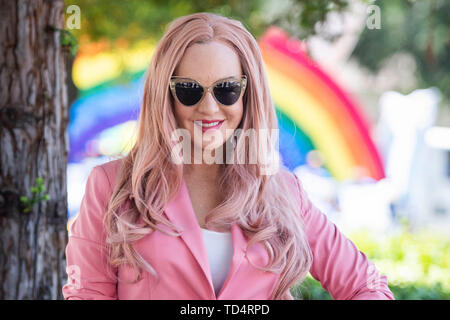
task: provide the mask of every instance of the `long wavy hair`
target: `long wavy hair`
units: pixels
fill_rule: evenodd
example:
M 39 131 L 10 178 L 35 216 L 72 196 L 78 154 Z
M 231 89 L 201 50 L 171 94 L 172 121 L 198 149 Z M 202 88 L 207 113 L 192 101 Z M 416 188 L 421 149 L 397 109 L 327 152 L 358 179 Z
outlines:
M 170 158 L 174 145 L 170 135 L 177 127 L 174 112 L 174 101 L 169 89 L 168 82 L 187 48 L 193 44 L 219 41 L 228 45 L 239 55 L 243 72 L 248 78 L 247 88 L 243 96 L 244 114 L 239 127 L 244 132 L 248 129 L 278 129 L 278 123 L 261 56 L 256 40 L 239 21 L 215 14 L 202 12 L 180 17 L 171 22 L 167 31 L 158 43 L 147 72 L 139 120 L 136 143 L 130 152 L 123 157 L 104 219 L 108 248 L 109 260 L 112 266 L 127 264 L 137 269 L 139 279 L 143 268 L 158 278 L 150 262 L 142 258 L 131 244 L 156 230 L 177 237 L 181 231 L 161 214 L 166 205 L 177 192 L 181 184 L 183 165 L 174 163 Z M 260 164 L 224 164 L 219 183 L 225 200 L 206 216 L 206 227 L 218 230 L 228 230 L 233 222 L 237 223 L 249 241 L 247 248 L 256 242 L 262 243 L 269 256 L 269 263 L 264 267 L 253 265 L 259 269 L 279 273 L 280 277 L 270 299 L 293 299 L 289 289 L 293 284 L 301 282 L 306 277 L 312 262 L 312 254 L 306 239 L 300 214 L 299 194 L 292 194 L 282 170 L 270 175 L 264 174 Z M 248 153 L 250 149 L 239 149 L 246 143 L 242 134 L 236 137 L 237 149 Z M 272 140 L 272 135 L 267 135 L 264 139 Z M 172 231 L 167 231 L 160 224 L 167 226 Z M 268 141 L 267 145 L 274 145 Z

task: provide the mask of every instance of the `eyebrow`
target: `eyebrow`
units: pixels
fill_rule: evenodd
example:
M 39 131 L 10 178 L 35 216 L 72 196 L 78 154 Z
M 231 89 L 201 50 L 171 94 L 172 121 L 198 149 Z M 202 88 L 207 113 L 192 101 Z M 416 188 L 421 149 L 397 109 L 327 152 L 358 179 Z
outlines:
M 211 81 L 211 85 L 216 82 L 233 78 L 234 79 L 238 79 L 242 76 L 227 76 L 229 77 L 221 78 L 212 82 Z M 187 79 L 195 81 L 201 84 L 201 82 L 200 81 L 193 78 L 188 77 L 184 76 L 171 76 L 174 78 Z

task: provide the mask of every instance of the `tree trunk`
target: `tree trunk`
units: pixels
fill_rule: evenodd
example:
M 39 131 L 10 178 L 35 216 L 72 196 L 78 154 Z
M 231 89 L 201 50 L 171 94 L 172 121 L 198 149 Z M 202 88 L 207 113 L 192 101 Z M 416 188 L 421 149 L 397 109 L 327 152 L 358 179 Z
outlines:
M 62 299 L 61 289 L 66 280 L 64 251 L 67 241 L 66 225 L 67 221 L 66 172 L 68 148 L 66 130 L 68 122 L 68 110 L 66 84 L 65 51 L 61 45 L 60 32 L 52 28 L 64 29 L 64 0 L 0 0 L 0 180 L 0 299 Z M 32 199 L 32 189 L 38 177 L 42 177 L 50 200 L 36 203 L 30 212 L 24 212 L 25 207 L 20 200 L 21 195 Z

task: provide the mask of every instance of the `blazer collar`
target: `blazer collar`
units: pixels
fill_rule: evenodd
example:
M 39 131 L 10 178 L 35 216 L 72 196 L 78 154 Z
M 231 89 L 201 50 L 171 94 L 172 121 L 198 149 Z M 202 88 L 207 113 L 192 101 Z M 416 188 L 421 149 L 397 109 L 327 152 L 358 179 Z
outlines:
M 190 198 L 186 184 L 182 175 L 180 187 L 176 195 L 166 206 L 164 211 L 168 219 L 175 225 L 181 229 L 181 237 L 189 249 L 202 270 L 210 285 L 213 297 L 215 297 L 208 257 L 201 229 L 196 217 Z M 237 270 L 245 253 L 247 242 L 241 230 L 237 224 L 233 221 L 231 229 L 233 248 L 233 256 L 231 265 L 226 279 L 218 295 L 219 296 L 223 293 L 229 280 Z

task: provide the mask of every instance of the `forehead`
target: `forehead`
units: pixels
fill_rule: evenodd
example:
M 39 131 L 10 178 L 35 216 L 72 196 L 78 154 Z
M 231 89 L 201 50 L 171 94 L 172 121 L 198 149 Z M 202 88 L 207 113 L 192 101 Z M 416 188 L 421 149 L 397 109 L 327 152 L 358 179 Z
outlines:
M 189 47 L 175 70 L 174 75 L 195 79 L 204 85 L 209 85 L 218 80 L 233 76 L 239 78 L 242 73 L 240 61 L 238 54 L 233 49 L 221 42 L 214 41 L 209 43 L 195 44 Z

